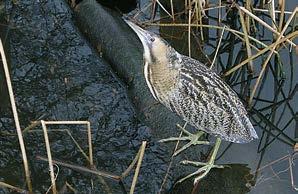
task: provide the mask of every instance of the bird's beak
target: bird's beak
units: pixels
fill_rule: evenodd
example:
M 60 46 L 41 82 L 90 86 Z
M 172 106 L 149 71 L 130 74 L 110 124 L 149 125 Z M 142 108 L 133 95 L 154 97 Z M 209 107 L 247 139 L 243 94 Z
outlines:
M 149 46 L 151 43 L 149 35 L 148 37 L 148 32 L 135 24 L 132 22 L 128 20 L 124 20 L 134 31 L 137 35 L 141 41 L 144 47 L 145 46 Z

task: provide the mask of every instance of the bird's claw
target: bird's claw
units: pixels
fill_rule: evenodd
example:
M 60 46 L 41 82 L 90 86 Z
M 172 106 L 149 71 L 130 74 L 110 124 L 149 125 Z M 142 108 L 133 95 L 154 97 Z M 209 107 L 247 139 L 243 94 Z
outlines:
M 183 164 L 188 165 L 188 164 L 196 166 L 202 166 L 196 171 L 179 180 L 177 183 L 183 182 L 185 180 L 193 176 L 198 175 L 194 180 L 194 184 L 195 184 L 200 180 L 206 176 L 212 168 L 223 168 L 223 166 L 221 165 L 215 165 L 214 163 L 221 141 L 218 137 L 215 144 L 215 145 L 210 158 L 208 162 L 204 163 L 205 162 L 197 162 L 185 160 L 180 162 Z M 198 140 L 203 136 L 204 132 L 200 131 L 194 134 L 193 134 L 189 132 L 185 129 L 186 125 L 186 123 L 182 128 L 178 123 L 177 127 L 187 136 L 179 137 L 172 137 L 165 139 L 160 140 L 159 142 L 180 141 L 190 141 L 187 143 L 174 153 L 173 156 L 177 155 L 192 145 L 198 145 L 200 144 L 207 145 L 211 144 L 207 141 Z
M 206 163 L 202 162 L 198 162 L 185 160 L 183 161 L 181 161 L 181 163 L 186 165 L 188 164 L 196 166 L 203 166 L 196 171 L 179 180 L 178 183 L 180 183 L 187 179 L 191 177 L 200 174 L 194 180 L 194 184 L 195 184 L 206 176 L 212 168 L 224 168 L 224 166 L 222 165 L 215 165 L 214 163 L 214 159 L 213 161 L 209 160 L 210 161 Z
M 224 166 L 222 165 L 216 165 L 214 164 L 215 158 L 217 154 L 221 141 L 218 137 L 215 144 L 215 145 L 210 158 L 209 161 L 205 163 L 203 162 L 188 161 L 188 160 L 181 161 L 181 163 L 187 165 L 189 164 L 195 166 L 203 166 L 196 171 L 179 180 L 178 183 L 180 183 L 189 178 L 193 176 L 198 175 L 194 180 L 194 184 L 195 184 L 206 176 L 212 168 L 224 168 Z
M 188 143 L 183 146 L 172 155 L 175 156 L 182 152 L 184 150 L 188 148 L 193 145 L 207 145 L 211 144 L 207 141 L 203 141 L 199 140 L 202 136 L 205 133 L 202 131 L 200 131 L 194 134 L 191 133 L 186 130 L 185 131 L 185 127 L 183 127 L 178 124 L 177 127 L 187 136 L 179 137 L 172 137 L 160 140 L 158 141 L 161 142 L 178 141 L 189 141 Z

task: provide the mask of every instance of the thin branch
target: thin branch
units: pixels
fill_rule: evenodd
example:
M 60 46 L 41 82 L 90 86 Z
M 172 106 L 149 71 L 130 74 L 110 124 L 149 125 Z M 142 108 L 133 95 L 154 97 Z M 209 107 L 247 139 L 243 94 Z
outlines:
M 22 134 L 22 130 L 21 129 L 16 106 L 16 102 L 15 102 L 13 90 L 9 72 L 8 66 L 3 47 L 2 41 L 0 38 L 0 50 L 2 61 L 6 79 L 8 89 L 11 105 L 15 123 L 16 128 L 18 137 L 19 143 L 21 150 L 23 162 L 25 173 L 26 181 L 29 192 L 32 193 L 32 185 L 30 177 L 30 172 L 27 157 L 26 150 Z

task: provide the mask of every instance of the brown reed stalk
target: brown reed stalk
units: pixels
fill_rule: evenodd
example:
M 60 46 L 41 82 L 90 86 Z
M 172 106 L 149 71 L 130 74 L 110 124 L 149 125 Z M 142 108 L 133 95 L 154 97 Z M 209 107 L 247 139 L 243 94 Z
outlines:
M 1 38 L 0 41 L 0 51 L 3 65 L 8 89 L 10 100 L 11 105 L 15 123 L 16 128 L 19 142 L 20 147 L 22 155 L 23 162 L 25 173 L 26 181 L 29 192 L 32 193 L 32 185 L 30 176 L 30 172 L 27 158 L 25 145 L 24 142 L 22 134 L 22 132 L 19 121 L 18 114 L 15 101 L 14 96 L 12 85 L 8 68 L 8 66 L 4 51 L 4 47 L 3 46 Z

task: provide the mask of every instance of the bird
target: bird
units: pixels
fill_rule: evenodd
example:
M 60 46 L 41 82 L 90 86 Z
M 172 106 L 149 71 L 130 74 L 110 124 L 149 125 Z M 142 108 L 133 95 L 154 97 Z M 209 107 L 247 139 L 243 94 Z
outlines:
M 187 140 L 190 142 L 173 154 L 176 155 L 190 146 L 200 144 L 209 144 L 209 142 L 200 140 L 201 136 L 205 133 L 211 134 L 217 137 L 213 151 L 209 161 L 205 163 L 199 162 L 183 161 L 186 163 L 203 166 L 193 173 L 180 180 L 179 183 L 190 177 L 198 175 L 194 181 L 195 183 L 207 175 L 211 168 L 218 167 L 223 167 L 214 164 L 214 160 L 222 140 L 237 143 L 247 143 L 259 137 L 248 117 L 248 114 L 243 104 L 235 91 L 214 71 L 206 66 L 201 62 L 197 60 L 179 53 L 166 41 L 155 33 L 145 30 L 129 20 L 123 19 L 137 35 L 141 42 L 143 47 L 144 75 L 147 85 L 154 99 L 179 116 L 189 124 L 199 130 L 195 135 L 189 132 L 183 127 L 179 127 L 187 135 L 184 137 L 174 137 L 162 140 L 162 142 L 180 140 Z

